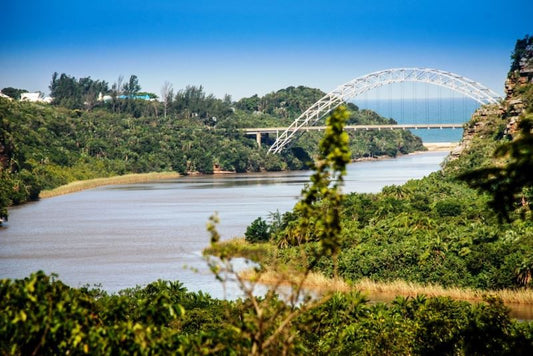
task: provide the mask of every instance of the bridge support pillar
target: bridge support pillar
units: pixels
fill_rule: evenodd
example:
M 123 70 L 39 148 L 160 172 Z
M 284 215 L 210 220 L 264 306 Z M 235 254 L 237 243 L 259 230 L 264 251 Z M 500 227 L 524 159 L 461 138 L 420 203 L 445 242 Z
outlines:
M 256 134 L 256 141 L 259 148 L 261 148 L 261 134 L 262 133 L 258 132 Z

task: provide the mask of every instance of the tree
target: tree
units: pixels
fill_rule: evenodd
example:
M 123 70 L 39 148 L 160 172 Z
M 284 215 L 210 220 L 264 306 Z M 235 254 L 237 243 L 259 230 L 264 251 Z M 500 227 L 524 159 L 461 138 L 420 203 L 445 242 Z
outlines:
M 167 81 L 165 81 L 161 89 L 161 98 L 163 102 L 164 111 L 164 115 L 165 119 L 167 115 L 167 109 L 168 107 L 172 102 L 174 94 L 172 84 Z
M 24 89 L 18 89 L 11 87 L 6 87 L 1 90 L 2 93 L 16 100 L 20 100 L 21 94 L 23 93 L 27 93 L 28 91 Z
M 512 63 L 510 71 L 520 70 L 521 62 L 531 60 L 533 59 L 533 37 L 527 35 L 522 39 L 516 41 L 514 52 L 511 54 Z
M 123 86 L 123 82 L 124 78 L 123 75 L 119 75 L 118 79 L 117 80 L 112 86 L 111 93 L 113 109 L 114 112 L 120 111 L 118 103 L 118 99 L 121 94 L 122 94 Z
M 81 109 L 83 105 L 82 94 L 80 87 L 75 77 L 63 73 L 60 75 L 55 71 L 52 76 L 52 80 L 49 87 L 51 95 L 53 99 L 53 104 L 62 106 L 73 109 Z
M 69 76 L 63 73 L 59 76 L 57 72 L 54 72 L 51 83 L 49 87 L 53 98 L 53 103 L 62 106 L 73 109 L 80 109 L 85 106 L 86 110 L 91 110 L 94 106 L 100 93 L 105 94 L 108 92 L 108 82 L 97 80 L 93 80 L 89 77 L 81 78 L 77 80 L 74 76 Z
M 268 226 L 267 222 L 260 217 L 259 217 L 251 223 L 247 228 L 245 233 L 245 237 L 246 241 L 251 242 L 265 242 L 269 240 L 270 236 L 269 226 Z
M 104 81 L 97 80 L 93 80 L 89 77 L 84 78 L 80 78 L 78 81 L 78 85 L 79 85 L 85 107 L 89 111 L 93 108 L 97 101 L 100 94 L 104 95 L 109 92 L 108 83 Z
M 127 97 L 128 98 L 134 98 L 141 89 L 138 78 L 136 75 L 131 75 L 129 80 L 128 82 L 124 84 L 123 89 L 124 93 Z

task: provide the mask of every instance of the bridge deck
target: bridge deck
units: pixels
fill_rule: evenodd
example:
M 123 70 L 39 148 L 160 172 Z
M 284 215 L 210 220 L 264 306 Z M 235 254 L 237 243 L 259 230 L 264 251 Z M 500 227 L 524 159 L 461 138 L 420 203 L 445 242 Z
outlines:
M 448 129 L 446 128 L 458 129 L 463 128 L 463 124 L 392 124 L 388 125 L 349 125 L 344 127 L 347 131 L 368 130 L 387 130 L 428 129 Z M 274 127 L 270 128 L 246 128 L 242 130 L 248 135 L 251 135 L 283 132 L 290 129 L 287 127 Z M 322 131 L 326 129 L 326 126 L 305 126 L 307 127 L 295 128 L 291 128 L 290 131 Z

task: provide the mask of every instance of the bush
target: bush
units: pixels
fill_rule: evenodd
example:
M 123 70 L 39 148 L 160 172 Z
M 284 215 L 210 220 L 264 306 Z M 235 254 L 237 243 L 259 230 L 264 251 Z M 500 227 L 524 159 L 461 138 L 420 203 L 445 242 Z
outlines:
M 256 242 L 264 242 L 269 240 L 270 236 L 270 229 L 268 223 L 260 217 L 252 222 L 247 228 L 245 234 L 245 238 L 247 242 L 255 243 Z
M 442 217 L 449 216 L 457 216 L 461 214 L 462 210 L 462 208 L 460 204 L 454 201 L 450 200 L 441 200 L 443 201 L 438 201 L 435 205 L 435 209 L 438 215 Z

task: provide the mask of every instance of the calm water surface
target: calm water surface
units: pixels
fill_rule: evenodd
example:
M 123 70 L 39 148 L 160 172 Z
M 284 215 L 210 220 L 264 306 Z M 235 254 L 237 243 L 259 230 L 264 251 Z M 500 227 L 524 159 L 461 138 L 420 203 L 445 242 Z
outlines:
M 205 227 L 209 216 L 218 211 L 221 222 L 219 229 L 224 239 L 243 235 L 247 225 L 257 217 L 267 218 L 270 212 L 290 210 L 294 205 L 304 185 L 308 180 L 309 172 L 282 172 L 283 173 L 236 174 L 217 176 L 198 176 L 141 184 L 102 187 L 77 193 L 43 200 L 10 209 L 9 222 L 0 229 L 0 278 L 22 278 L 37 270 L 58 274 L 61 280 L 74 287 L 98 284 L 109 292 L 145 284 L 158 279 L 179 280 L 191 291 L 203 290 L 215 297 L 223 297 L 223 289 L 206 267 L 201 252 L 210 242 Z M 349 166 L 344 192 L 377 192 L 387 185 L 400 184 L 412 178 L 420 178 L 438 169 L 448 152 L 433 152 L 404 156 L 397 159 L 356 163 Z

